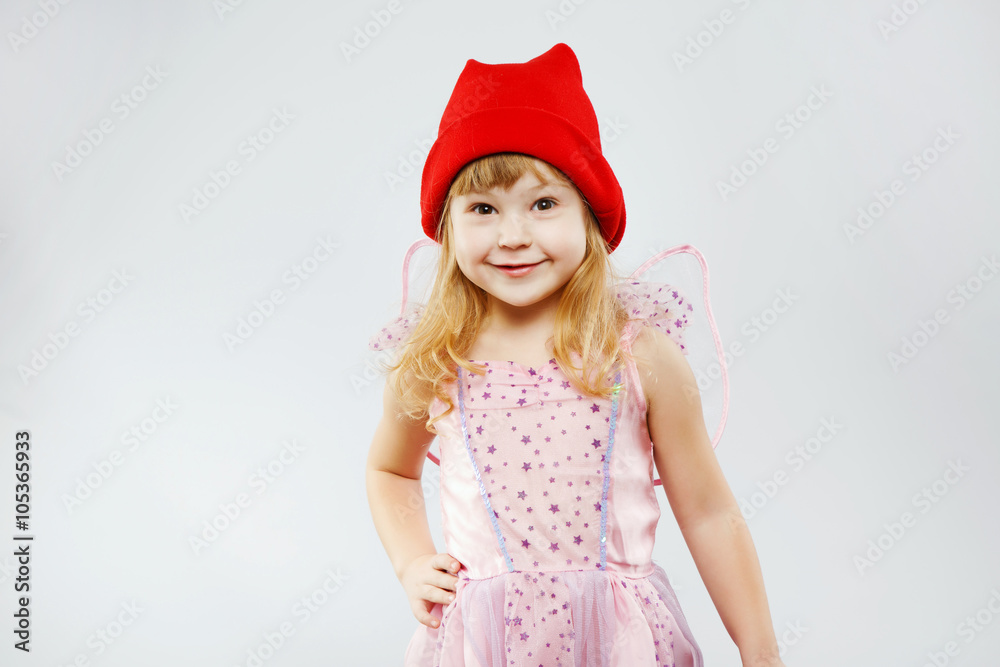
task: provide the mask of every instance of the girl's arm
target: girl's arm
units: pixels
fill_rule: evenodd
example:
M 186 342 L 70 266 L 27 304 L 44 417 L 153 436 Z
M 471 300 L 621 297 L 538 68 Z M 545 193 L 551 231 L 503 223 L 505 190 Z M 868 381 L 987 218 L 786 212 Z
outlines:
M 396 412 L 396 401 L 387 381 L 383 398 L 383 415 L 375 431 L 366 463 L 366 490 L 375 527 L 398 577 L 415 556 L 436 552 L 428 525 L 421 482 L 423 462 L 434 436 L 425 429 L 422 422 L 411 420 Z
M 429 529 L 421 483 L 423 463 L 434 436 L 424 428 L 424 420 L 408 419 L 400 413 L 395 396 L 387 381 L 384 392 L 384 412 L 375 432 L 366 464 L 366 487 L 370 509 L 376 529 L 396 574 L 409 598 L 415 615 L 422 623 L 432 626 L 438 624 L 429 612 L 434 603 L 448 603 L 456 582 L 457 562 L 443 554 L 437 554 Z
M 633 346 L 647 401 L 647 419 L 650 436 L 654 444 L 654 461 L 672 510 L 699 572 L 727 630 L 738 647 L 744 667 L 781 666 L 759 562 L 750 533 L 715 455 L 705 424 L 696 379 L 682 352 L 675 342 L 656 329 L 645 327 Z

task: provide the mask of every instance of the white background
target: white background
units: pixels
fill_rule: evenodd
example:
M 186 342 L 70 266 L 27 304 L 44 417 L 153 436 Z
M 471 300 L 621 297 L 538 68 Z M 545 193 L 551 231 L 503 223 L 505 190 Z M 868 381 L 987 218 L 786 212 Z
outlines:
M 998 7 L 988 2 L 609 2 L 400 2 L 400 11 L 349 59 L 342 50 L 386 3 L 251 0 L 227 12 L 211 1 L 51 3 L 49 18 L 35 1 L 9 0 L 1 9 L 0 328 L 0 527 L 0 663 L 14 665 L 245 665 L 283 622 L 295 630 L 264 665 L 396 665 L 417 625 L 370 520 L 364 486 L 364 461 L 382 404 L 367 339 L 398 312 L 402 253 L 419 237 L 419 143 L 432 137 L 465 60 L 523 62 L 564 41 L 575 50 L 604 134 L 604 150 L 625 191 L 629 228 L 613 258 L 627 273 L 659 249 L 690 242 L 705 254 L 711 271 L 713 306 L 724 344 L 742 341 L 745 353 L 731 360 L 731 414 L 717 453 L 736 497 L 747 502 L 779 472 L 787 474 L 749 519 L 786 665 L 899 665 L 995 663 L 1000 648 L 1000 597 L 996 425 L 1000 281 L 986 263 L 998 250 Z M 664 512 L 654 556 L 671 577 L 708 665 L 739 665 L 738 656 L 661 496 Z M 14 650 L 14 434 L 26 429 L 32 438 L 31 654 Z M 771 137 L 780 148 L 725 198 L 717 187 Z M 200 550 L 189 541 L 242 493 L 251 503 Z M 225 342 L 274 289 L 285 297 L 244 341 Z M 798 469 L 785 457 L 819 432 L 824 418 L 842 426 Z M 903 189 L 853 241 L 847 228 L 898 179 Z M 294 440 L 301 451 L 264 487 L 252 477 Z M 224 188 L 205 188 L 230 159 L 240 168 Z M 272 140 L 250 160 L 240 144 L 258 133 Z M 198 190 L 214 195 L 196 215 L 181 214 Z M 771 319 L 779 289 L 797 296 L 791 308 Z M 276 110 L 295 116 L 274 135 L 264 133 Z M 315 269 L 298 285 L 283 278 L 293 265 Z M 776 124 L 797 111 L 803 120 L 790 137 Z M 324 602 L 306 617 L 296 605 L 314 593 Z M 443 549 L 436 498 L 429 498 L 436 544 Z M 969 469 L 953 485 L 941 479 L 956 461 Z M 79 145 L 86 154 L 68 171 L 56 167 Z M 89 152 L 86 143 L 106 118 L 112 127 Z M 338 247 L 312 264 L 319 238 Z M 117 618 L 131 623 L 108 645 L 96 632 L 117 633 Z M 889 548 L 865 567 L 871 541 Z M 827 100 L 805 108 L 812 90 L 826 89 Z M 935 503 L 913 499 L 937 481 Z M 912 159 L 925 153 L 933 163 L 914 173 Z M 158 400 L 178 406 L 158 423 Z M 915 520 L 891 536 L 905 511 Z M 959 308 L 957 286 L 972 290 Z M 144 440 L 122 441 L 133 427 Z

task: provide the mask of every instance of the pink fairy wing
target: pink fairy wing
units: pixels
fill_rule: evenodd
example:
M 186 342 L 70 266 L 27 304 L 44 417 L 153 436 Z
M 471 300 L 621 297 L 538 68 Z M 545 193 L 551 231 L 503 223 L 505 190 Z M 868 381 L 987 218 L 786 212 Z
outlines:
M 378 332 L 370 338 L 368 346 L 370 350 L 379 352 L 396 348 L 405 343 L 416 327 L 419 322 L 425 307 L 424 303 L 418 302 L 408 303 L 408 296 L 411 291 L 420 292 L 420 279 L 411 280 L 409 267 L 415 252 L 422 247 L 431 247 L 440 252 L 440 246 L 433 241 L 425 238 L 416 241 L 408 248 L 403 262 L 402 273 L 402 299 L 400 313 L 397 317 L 390 321 Z M 440 465 L 440 458 L 432 451 L 428 451 L 425 457 L 436 465 Z M 436 438 L 431 450 L 437 450 Z
M 631 274 L 630 280 L 618 286 L 620 298 L 640 324 L 659 328 L 680 346 L 697 380 L 705 422 L 713 447 L 717 446 L 722 436 L 728 413 L 728 371 L 721 339 L 711 309 L 708 266 L 703 256 L 694 246 L 684 244 L 656 253 Z M 652 274 L 649 282 L 637 280 L 646 273 Z
M 679 345 L 698 383 L 704 421 L 713 447 L 717 447 L 725 426 L 728 410 L 728 376 L 722 344 L 711 309 L 707 263 L 699 251 L 691 245 L 681 245 L 656 253 L 633 272 L 629 281 L 616 285 L 618 297 L 629 311 L 633 325 L 657 327 Z M 649 282 L 639 281 L 638 277 L 655 270 L 658 280 Z M 655 479 L 653 485 L 662 485 L 661 480 Z
M 693 308 L 686 296 L 679 288 L 666 283 L 631 281 L 617 285 L 617 296 L 629 313 L 631 319 L 637 320 L 640 325 L 656 327 L 677 343 L 685 355 L 690 354 L 684 342 L 685 331 L 689 325 L 688 314 Z
M 419 291 L 420 285 L 420 279 L 414 279 L 411 286 L 410 264 L 416 251 L 422 247 L 428 246 L 439 250 L 439 246 L 433 241 L 425 238 L 418 240 L 411 244 L 405 255 L 402 268 L 402 297 L 400 311 L 400 315 L 388 323 L 377 333 L 369 339 L 369 350 L 380 351 L 398 347 L 413 332 L 423 312 L 424 304 L 420 302 L 408 303 L 408 296 L 411 290 Z
M 370 338 L 368 345 L 369 349 L 375 351 L 381 351 L 396 348 L 404 342 L 414 330 L 423 312 L 423 304 L 412 304 L 407 307 L 405 312 L 386 324 L 381 330 Z

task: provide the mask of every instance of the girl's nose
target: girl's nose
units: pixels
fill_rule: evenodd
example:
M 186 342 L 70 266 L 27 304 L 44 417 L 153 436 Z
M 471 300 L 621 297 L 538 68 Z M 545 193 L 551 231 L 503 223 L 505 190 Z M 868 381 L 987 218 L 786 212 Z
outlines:
M 502 247 L 520 247 L 531 243 L 530 233 L 527 228 L 528 224 L 520 215 L 508 213 L 504 214 L 499 226 L 499 235 L 498 244 Z

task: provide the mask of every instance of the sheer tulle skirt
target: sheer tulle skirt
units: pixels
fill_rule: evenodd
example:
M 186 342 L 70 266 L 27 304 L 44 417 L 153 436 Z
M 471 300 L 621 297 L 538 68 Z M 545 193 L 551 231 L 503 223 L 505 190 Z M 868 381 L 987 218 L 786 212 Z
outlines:
M 644 578 L 627 578 L 613 571 L 526 571 L 507 573 L 485 579 L 459 579 L 456 600 L 447 606 L 435 605 L 432 612 L 442 624 L 437 628 L 419 627 L 409 643 L 405 658 L 405 667 L 519 667 L 523 665 L 590 667 L 702 667 L 702 657 L 663 569 L 653 563 L 654 572 Z

